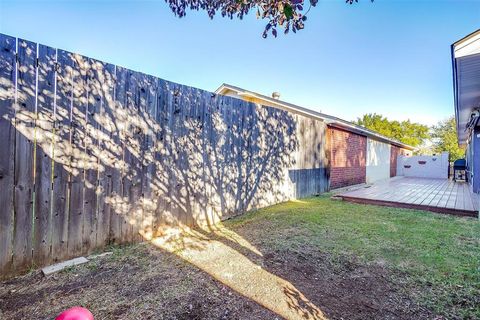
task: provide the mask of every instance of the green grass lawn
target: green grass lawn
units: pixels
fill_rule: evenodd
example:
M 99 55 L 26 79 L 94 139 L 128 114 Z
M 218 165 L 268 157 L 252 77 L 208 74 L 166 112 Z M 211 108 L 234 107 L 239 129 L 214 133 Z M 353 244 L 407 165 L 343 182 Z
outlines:
M 226 226 L 235 231 L 254 225 L 260 225 L 262 232 L 270 234 L 261 240 L 273 248 L 296 248 L 300 250 L 311 248 L 339 256 L 350 256 L 366 264 L 374 263 L 383 265 L 391 271 L 393 281 L 400 283 L 406 292 L 420 303 L 438 314 L 451 318 L 480 318 L 480 223 L 477 219 L 448 216 L 421 211 L 355 204 L 331 199 L 328 194 L 323 196 L 285 203 L 249 213 L 226 222 Z

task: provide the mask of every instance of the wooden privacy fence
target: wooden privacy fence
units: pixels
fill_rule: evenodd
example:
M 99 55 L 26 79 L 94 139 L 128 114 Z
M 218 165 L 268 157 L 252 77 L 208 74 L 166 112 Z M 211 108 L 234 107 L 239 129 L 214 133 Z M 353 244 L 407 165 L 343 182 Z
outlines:
M 328 189 L 328 164 L 325 147 L 325 123 L 273 108 L 261 106 L 178 84 L 72 53 L 0 34 L 0 276 L 18 273 L 33 265 L 40 266 L 91 252 L 108 244 L 140 241 L 157 235 L 165 225 L 203 226 L 215 223 L 221 218 L 290 199 L 316 194 Z

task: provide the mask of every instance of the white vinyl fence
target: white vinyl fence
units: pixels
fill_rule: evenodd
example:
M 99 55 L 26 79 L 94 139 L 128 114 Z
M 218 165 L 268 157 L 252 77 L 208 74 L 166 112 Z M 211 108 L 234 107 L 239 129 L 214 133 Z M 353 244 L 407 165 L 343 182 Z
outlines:
M 401 155 L 398 156 L 397 167 L 397 175 L 401 176 L 410 177 L 437 178 L 448 179 L 449 153 L 447 152 L 441 153 L 443 154 L 432 156 L 414 156 L 408 157 Z

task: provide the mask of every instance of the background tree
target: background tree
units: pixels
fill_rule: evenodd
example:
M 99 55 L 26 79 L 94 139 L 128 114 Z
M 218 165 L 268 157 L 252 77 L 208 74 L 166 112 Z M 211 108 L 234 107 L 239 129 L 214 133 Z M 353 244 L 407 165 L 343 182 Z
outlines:
M 275 38 L 277 35 L 277 28 L 281 27 L 286 35 L 289 31 L 296 32 L 304 28 L 304 23 L 307 19 L 307 15 L 311 8 L 316 6 L 319 0 L 165 0 L 168 4 L 175 15 L 179 17 L 185 17 L 187 9 L 194 10 L 205 10 L 211 19 L 218 13 L 225 17 L 241 19 L 251 11 L 255 11 L 257 18 L 268 20 L 263 33 L 265 39 L 270 32 Z M 345 3 L 352 4 L 359 1 L 357 0 L 346 0 Z
M 415 123 L 408 120 L 399 122 L 395 120 L 391 121 L 379 114 L 374 113 L 372 114 L 366 114 L 354 121 L 357 124 L 379 133 L 385 136 L 415 147 L 422 145 L 430 136 L 428 126 L 419 123 Z
M 452 116 L 442 121 L 438 122 L 438 124 L 432 127 L 432 137 L 433 149 L 435 153 L 440 153 L 445 151 L 449 152 L 449 160 L 454 161 L 458 159 L 463 158 L 465 154 L 465 148 L 460 148 L 458 144 L 455 118 L 456 117 Z

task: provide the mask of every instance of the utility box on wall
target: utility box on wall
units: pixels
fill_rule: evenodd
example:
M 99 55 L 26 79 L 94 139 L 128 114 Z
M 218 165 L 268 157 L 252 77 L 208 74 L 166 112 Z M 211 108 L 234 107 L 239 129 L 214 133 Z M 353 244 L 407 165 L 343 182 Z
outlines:
M 401 155 L 398 156 L 397 165 L 397 175 L 401 176 L 410 177 L 435 178 L 448 179 L 449 156 L 449 152 L 443 152 L 442 154 L 434 156 L 416 156 L 408 157 Z

